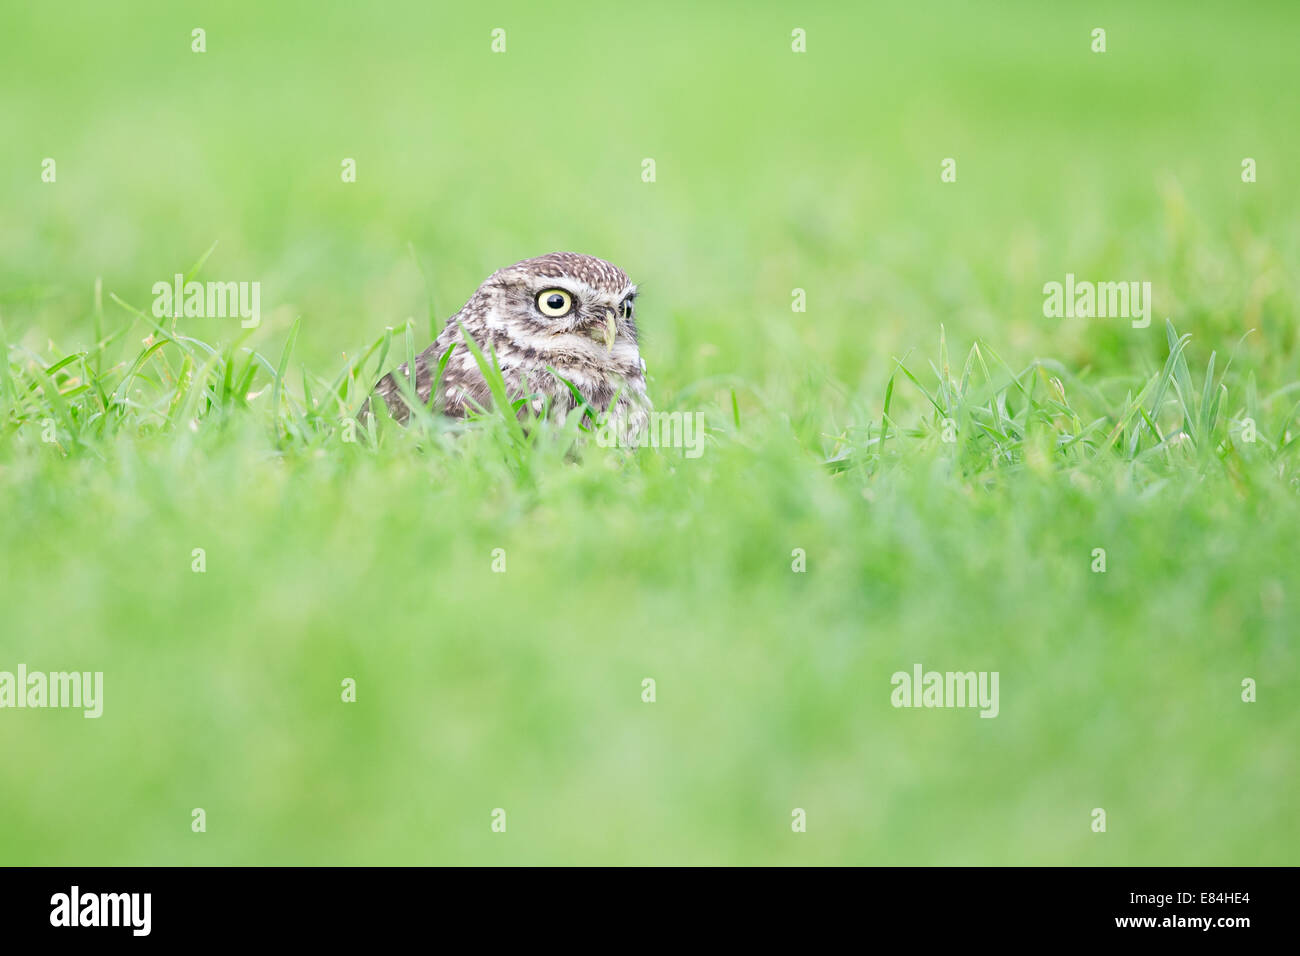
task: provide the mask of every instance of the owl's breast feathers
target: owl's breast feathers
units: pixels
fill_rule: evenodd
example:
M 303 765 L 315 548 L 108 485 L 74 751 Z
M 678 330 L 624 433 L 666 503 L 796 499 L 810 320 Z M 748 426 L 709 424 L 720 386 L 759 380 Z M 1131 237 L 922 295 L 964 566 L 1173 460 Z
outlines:
M 525 354 L 505 344 L 494 350 L 510 400 L 532 399 L 534 413 L 547 403 L 554 412 L 566 413 L 578 405 L 573 388 L 597 411 L 606 412 L 617 397 L 619 408 L 649 406 L 640 359 L 603 368 L 561 353 L 541 354 L 531 351 Z M 415 359 L 414 398 L 435 413 L 459 419 L 493 405 L 490 390 L 471 351 L 460 341 L 451 341 L 443 345 L 441 339 Z M 384 401 L 392 418 L 405 424 L 409 417 L 406 362 L 376 382 L 374 393 Z M 453 350 L 439 377 L 437 369 L 447 349 Z M 368 400 L 358 416 L 364 421 L 370 413 Z M 431 396 L 436 376 L 438 394 Z M 529 413 L 521 407 L 521 417 Z

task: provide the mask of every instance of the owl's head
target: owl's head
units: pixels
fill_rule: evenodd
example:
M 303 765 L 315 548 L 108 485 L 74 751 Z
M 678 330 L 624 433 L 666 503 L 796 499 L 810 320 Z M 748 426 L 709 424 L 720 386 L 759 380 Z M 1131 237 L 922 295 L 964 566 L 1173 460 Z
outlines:
M 558 347 L 584 347 L 591 343 L 611 352 L 619 343 L 636 347 L 635 301 L 637 288 L 622 270 L 603 259 L 575 253 L 560 252 L 529 259 L 498 270 L 483 283 L 477 295 L 479 311 L 489 329 L 506 333 L 512 340 L 545 352 Z

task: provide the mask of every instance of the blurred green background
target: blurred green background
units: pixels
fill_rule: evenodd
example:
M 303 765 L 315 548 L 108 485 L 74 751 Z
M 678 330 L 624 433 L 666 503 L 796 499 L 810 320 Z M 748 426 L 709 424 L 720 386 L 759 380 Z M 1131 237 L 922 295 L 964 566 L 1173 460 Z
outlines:
M 1300 13 L 1294 5 L 813 4 L 51 3 L 0 6 L 0 317 L 8 343 L 55 355 L 94 346 L 94 283 L 147 311 L 153 283 L 186 270 L 217 242 L 200 278 L 262 282 L 263 323 L 250 342 L 273 356 L 301 317 L 295 360 L 327 377 L 385 330 L 414 320 L 422 344 L 492 270 L 522 258 L 568 248 L 616 261 L 641 285 L 642 347 L 659 407 L 739 415 L 738 432 L 697 460 L 643 453 L 635 467 L 553 462 L 526 484 L 471 435 L 451 458 L 414 451 L 281 453 L 254 428 L 136 436 L 68 456 L 0 436 L 0 669 L 104 670 L 105 713 L 0 710 L 0 863 L 664 863 L 1245 864 L 1297 862 L 1295 487 L 1286 468 L 1258 469 L 1247 482 L 1195 471 L 1140 482 L 1121 467 L 1094 476 L 1025 467 L 993 483 L 964 481 L 927 445 L 878 474 L 831 475 L 819 463 L 842 431 L 877 420 L 895 356 L 986 338 L 1015 368 L 1044 355 L 1097 382 L 1149 374 L 1165 357 L 1164 317 L 1222 361 L 1244 334 L 1233 375 L 1254 374 L 1281 429 L 1300 374 L 1295 53 Z M 1042 286 L 1067 274 L 1153 282 L 1156 320 L 1143 331 L 1122 320 L 1044 319 Z M 999 670 L 1002 715 L 893 709 L 888 678 L 918 662 L 934 670 Z M 215 343 L 238 335 L 235 320 L 196 319 L 187 331 Z M 1241 678 L 1259 680 L 1259 702 L 1240 702 Z M 1094 547 L 1108 549 L 1107 574 L 1089 572 Z M 358 680 L 357 703 L 339 702 L 342 678 Z M 1108 810 L 1108 833 L 1090 832 L 1092 808 Z M 494 807 L 508 810 L 507 834 L 489 831 Z M 1107 29 L 1107 53 L 1090 52 L 1092 28 Z M 791 549 L 807 550 L 808 572 L 791 573 Z M 193 807 L 207 810 L 207 833 L 190 832 Z M 957 183 L 939 182 L 944 158 L 957 159 Z M 808 832 L 790 832 L 794 807 L 808 811 Z M 1242 158 L 1257 160 L 1258 182 L 1241 182 Z M 491 573 L 492 549 L 506 549 L 508 572 Z M 40 181 L 43 158 L 57 160 L 57 183 Z M 357 160 L 357 182 L 340 182 L 343 158 Z M 192 28 L 205 29 L 207 53 L 191 53 Z M 807 53 L 791 52 L 793 28 L 807 30 Z M 195 547 L 207 550 L 207 573 L 190 572 Z M 792 289 L 806 290 L 807 312 L 791 313 Z M 641 702 L 644 677 L 657 680 L 657 702 Z M 109 302 L 108 328 L 133 321 Z

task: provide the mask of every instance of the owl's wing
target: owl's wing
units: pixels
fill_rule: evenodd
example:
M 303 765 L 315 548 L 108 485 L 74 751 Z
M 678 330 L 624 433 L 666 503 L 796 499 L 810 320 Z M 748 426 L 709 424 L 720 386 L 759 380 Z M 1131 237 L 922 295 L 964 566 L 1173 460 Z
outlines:
M 462 418 L 481 407 L 489 407 L 491 401 L 489 389 L 472 357 L 463 348 L 457 348 L 446 365 L 438 382 L 438 394 L 434 400 L 431 410 L 451 417 Z M 384 401 L 391 416 L 403 425 L 409 420 L 410 410 L 404 386 L 408 374 L 407 363 L 384 376 L 376 383 L 373 392 Z M 431 347 L 415 359 L 415 396 L 426 408 L 430 407 L 430 394 L 441 356 Z M 364 421 L 369 414 L 369 399 L 357 417 Z

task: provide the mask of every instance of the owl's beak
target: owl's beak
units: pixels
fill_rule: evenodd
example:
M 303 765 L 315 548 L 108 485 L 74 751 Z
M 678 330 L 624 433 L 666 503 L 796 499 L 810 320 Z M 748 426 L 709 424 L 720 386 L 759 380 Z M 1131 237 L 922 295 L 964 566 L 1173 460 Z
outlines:
M 616 317 L 614 312 L 610 310 L 606 310 L 606 321 L 604 329 L 604 341 L 608 351 L 612 351 L 618 332 Z
M 604 320 L 588 320 L 577 325 L 570 330 L 588 336 L 598 342 L 604 342 L 608 351 L 612 351 L 620 331 L 616 313 L 612 310 L 606 308 Z

